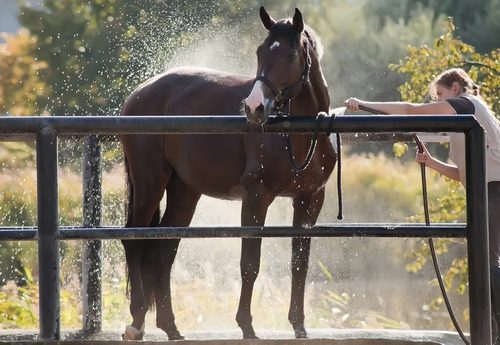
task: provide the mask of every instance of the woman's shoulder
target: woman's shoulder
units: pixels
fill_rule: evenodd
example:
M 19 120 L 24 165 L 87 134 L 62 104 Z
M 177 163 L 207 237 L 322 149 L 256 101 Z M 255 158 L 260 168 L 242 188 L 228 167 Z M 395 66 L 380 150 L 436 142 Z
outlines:
M 454 98 L 450 98 L 446 100 L 454 109 L 457 115 L 458 114 L 474 114 L 476 109 L 476 107 L 474 103 L 468 96 L 469 95 L 463 95 Z

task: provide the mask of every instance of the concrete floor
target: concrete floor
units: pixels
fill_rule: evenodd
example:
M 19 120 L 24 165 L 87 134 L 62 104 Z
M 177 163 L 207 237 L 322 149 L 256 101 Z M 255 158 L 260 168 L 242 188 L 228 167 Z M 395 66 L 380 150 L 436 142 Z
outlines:
M 463 342 L 456 332 L 433 331 L 383 330 L 337 329 L 309 329 L 309 339 L 293 339 L 293 332 L 263 331 L 257 333 L 262 338 L 258 340 L 242 340 L 240 330 L 215 332 L 184 332 L 186 340 L 173 342 L 169 342 L 165 334 L 160 331 L 147 331 L 143 341 L 126 342 L 121 340 L 121 330 L 105 330 L 90 337 L 85 335 L 80 331 L 65 330 L 61 332 L 62 341 L 43 341 L 38 339 L 38 332 L 31 330 L 1 330 L 0 335 L 0 344 L 33 345 L 62 345 L 66 344 L 81 345 L 139 344 L 146 345 L 152 344 L 207 345 L 319 345 L 330 344 L 335 345 L 339 344 L 352 345 L 397 345 L 435 345 L 439 344 L 446 345 L 463 345 Z

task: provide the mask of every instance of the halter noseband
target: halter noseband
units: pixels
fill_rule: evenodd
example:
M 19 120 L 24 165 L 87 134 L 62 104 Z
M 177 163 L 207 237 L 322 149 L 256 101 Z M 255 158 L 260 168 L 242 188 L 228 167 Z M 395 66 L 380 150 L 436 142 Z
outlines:
M 305 67 L 300 80 L 295 83 L 295 84 L 280 91 L 268 78 L 264 76 L 260 76 L 256 77 L 254 82 L 261 81 L 267 85 L 272 91 L 275 96 L 275 109 L 279 109 L 283 107 L 286 101 L 290 99 L 287 97 L 289 93 L 298 87 L 302 87 L 306 83 L 309 81 L 309 77 L 311 65 L 311 58 L 309 52 L 307 39 L 304 43 L 304 49 L 306 56 L 306 62 Z

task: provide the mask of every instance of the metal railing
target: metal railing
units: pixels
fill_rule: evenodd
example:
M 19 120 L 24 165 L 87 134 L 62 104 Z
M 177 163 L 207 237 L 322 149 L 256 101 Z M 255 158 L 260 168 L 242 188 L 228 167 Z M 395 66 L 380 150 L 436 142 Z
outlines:
M 137 228 L 102 227 L 100 209 L 100 148 L 97 135 L 145 133 L 156 134 L 167 133 L 208 134 L 223 133 L 242 134 L 257 130 L 269 133 L 282 133 L 287 132 L 304 133 L 313 132 L 316 125 L 316 119 L 304 117 L 292 118 L 272 118 L 261 128 L 256 129 L 241 116 L 187 116 L 165 117 L 158 116 L 100 117 L 0 117 L 0 138 L 30 138 L 36 140 L 38 209 L 38 226 L 29 228 L 23 227 L 0 227 L 0 240 L 37 240 L 39 256 L 40 339 L 58 340 L 60 336 L 59 244 L 61 240 L 78 239 L 88 240 L 82 259 L 86 264 L 83 296 L 88 296 L 84 303 L 83 330 L 96 331 L 101 329 L 100 258 L 102 254 L 101 239 L 219 237 L 365 236 L 386 237 L 466 237 L 468 246 L 470 322 L 471 343 L 476 344 L 491 344 L 491 312 L 489 274 L 486 184 L 485 136 L 484 131 L 472 115 L 462 116 L 436 115 L 422 116 L 382 116 L 372 115 L 368 116 L 340 116 L 330 121 L 329 117 L 323 118 L 319 128 L 322 132 L 357 133 L 464 132 L 466 137 L 467 186 L 466 190 L 467 224 L 437 224 L 430 226 L 419 224 L 389 225 L 367 224 L 334 224 L 307 229 L 288 227 L 261 227 Z M 58 140 L 69 135 L 88 136 L 85 142 L 84 201 L 84 221 L 82 227 L 63 227 L 59 225 L 58 200 Z

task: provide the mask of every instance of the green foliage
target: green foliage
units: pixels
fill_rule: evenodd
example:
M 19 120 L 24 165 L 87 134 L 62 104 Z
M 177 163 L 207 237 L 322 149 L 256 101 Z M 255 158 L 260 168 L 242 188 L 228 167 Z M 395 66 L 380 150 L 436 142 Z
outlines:
M 0 325 L 4 328 L 36 328 L 37 326 L 38 318 L 35 307 L 36 307 L 38 298 L 38 289 L 28 268 L 25 272 L 25 279 L 26 285 L 22 287 L 17 286 L 14 281 L 10 281 L 3 285 L 0 294 Z
M 17 113 L 15 109 L 27 109 L 24 114 L 37 114 L 48 113 L 58 115 L 116 114 L 127 95 L 143 80 L 179 63 L 184 64 L 211 59 L 209 66 L 230 70 L 236 65 L 238 72 L 253 74 L 255 66 L 254 49 L 266 33 L 258 19 L 258 7 L 263 4 L 277 18 L 292 14 L 295 6 L 302 10 L 306 20 L 320 35 L 326 48 L 324 68 L 335 101 L 341 101 L 354 90 L 377 99 L 391 99 L 391 85 L 401 81 L 400 76 L 387 69 L 388 62 L 404 56 L 404 46 L 399 43 L 401 39 L 411 44 L 429 43 L 437 30 L 424 9 L 413 15 L 408 23 L 390 19 L 383 23 L 364 9 L 365 4 L 342 0 L 330 1 L 324 0 L 304 3 L 300 1 L 272 2 L 211 0 L 198 7 L 195 2 L 184 0 L 167 1 L 163 0 L 132 1 L 120 0 L 109 1 L 57 0 L 45 0 L 42 8 L 25 6 L 21 8 L 20 21 L 29 33 L 18 38 L 19 43 L 28 47 L 21 50 L 6 48 L 6 54 L 14 57 L 6 61 L 4 71 L 10 71 L 16 57 L 24 56 L 25 71 L 34 71 L 32 87 L 15 81 L 12 86 L 20 96 L 30 93 L 30 98 L 5 105 L 5 112 Z M 363 80 L 374 80 L 379 87 L 367 90 Z M 29 108 L 23 107 L 24 103 L 29 103 Z
M 385 16 L 377 16 L 369 9 L 373 1 L 350 1 L 340 0 L 332 1 L 322 0 L 298 5 L 299 9 L 306 6 L 307 12 L 306 20 L 319 33 L 325 47 L 325 53 L 323 68 L 329 86 L 332 103 L 340 104 L 349 97 L 354 96 L 364 99 L 381 101 L 393 99 L 400 97 L 394 85 L 399 85 L 405 81 L 405 77 L 399 75 L 388 68 L 389 63 L 396 61 L 405 56 L 405 44 L 419 45 L 424 44 L 430 44 L 440 31 L 443 16 L 438 16 L 437 20 L 432 20 L 433 16 L 430 10 L 423 8 L 418 11 L 413 11 L 410 18 L 407 22 L 387 17 L 386 20 L 382 20 Z M 386 5 L 384 9 L 384 13 L 397 6 Z
M 396 158 L 397 157 L 402 157 L 408 150 L 408 146 L 406 143 L 398 142 L 393 145 L 393 152 Z
M 442 223 L 465 222 L 465 213 L 466 209 L 465 194 L 465 190 L 458 181 L 446 179 L 448 187 L 447 193 L 441 198 L 430 202 L 429 209 L 431 217 L 431 223 Z M 466 257 L 460 257 L 453 260 L 447 268 L 441 267 L 446 290 L 462 295 L 467 291 L 468 281 L 468 262 Z M 416 273 L 422 269 L 428 260 L 431 260 L 430 253 L 429 241 L 422 239 L 414 251 L 410 253 L 405 253 L 406 267 L 407 271 Z M 449 252 L 458 253 L 462 253 L 466 252 L 466 241 L 463 239 L 434 239 L 434 245 L 437 256 Z M 431 301 L 429 308 L 435 310 L 442 306 L 444 302 L 443 298 L 439 296 Z M 433 279 L 431 283 L 434 285 L 438 284 L 437 279 Z M 414 221 L 424 221 L 419 217 L 414 217 Z M 466 311 L 463 315 L 467 315 Z
M 419 214 L 423 220 L 421 197 L 420 166 L 413 161 L 405 163 L 395 163 L 393 159 L 383 154 L 352 154 L 342 161 L 344 171 L 350 172 L 342 176 L 342 181 L 344 192 L 344 206 L 345 214 L 349 216 L 349 222 L 405 222 L 412 215 Z M 436 175 L 430 175 L 428 179 L 429 187 L 429 198 L 433 200 L 446 192 L 440 177 Z M 361 193 L 349 193 L 345 191 L 364 191 Z M 329 183 L 336 184 L 335 179 L 330 179 Z M 365 210 L 363 213 L 358 210 Z
M 496 49 L 489 54 L 477 54 L 473 46 L 466 44 L 454 35 L 456 28 L 451 18 L 446 25 L 446 33 L 435 40 L 433 47 L 423 46 L 418 47 L 408 46 L 406 58 L 395 64 L 391 64 L 390 68 L 410 77 L 410 80 L 399 87 L 402 99 L 411 102 L 423 102 L 428 101 L 428 86 L 440 72 L 453 67 L 460 67 L 465 69 L 473 80 L 480 85 L 481 95 L 497 116 L 500 112 L 500 64 L 499 57 L 500 49 Z
M 429 12 L 429 18 L 433 21 L 439 21 L 439 16 L 443 15 L 454 18 L 458 34 L 463 37 L 465 42 L 472 44 L 481 52 L 486 52 L 498 46 L 498 40 L 495 40 L 500 27 L 498 21 L 495 20 L 500 12 L 500 2 L 496 0 L 468 1 L 446 0 L 387 0 L 385 1 L 366 1 L 364 6 L 367 11 L 382 20 L 400 20 L 406 22 L 410 21 L 416 13 L 420 13 L 425 9 Z
M 33 55 L 38 42 L 35 37 L 31 36 L 27 29 L 22 29 L 15 35 L 0 34 L 1 37 L 6 40 L 5 44 L 0 45 L 0 114 L 8 113 L 19 116 L 24 115 L 30 115 L 40 113 L 40 109 L 37 104 L 38 98 L 42 99 L 49 96 L 50 92 L 50 88 L 42 80 L 39 75 L 40 71 L 47 69 L 47 63 L 37 60 Z
M 24 285 L 28 283 L 26 280 L 31 274 L 31 269 L 30 269 L 32 262 L 25 260 L 26 256 L 35 253 L 29 245 L 22 244 L 19 242 L 0 242 L 0 256 L 2 259 L 0 263 L 0 285 L 7 284 L 8 281 L 13 281 L 19 285 Z
M 132 0 L 95 1 L 71 0 L 45 0 L 42 7 L 22 6 L 19 18 L 25 29 L 17 35 L 6 37 L 8 43 L 0 49 L 0 68 L 7 83 L 0 85 L 0 111 L 18 115 L 50 113 L 59 115 L 116 114 L 126 96 L 144 79 L 161 72 L 175 64 L 211 59 L 210 66 L 231 70 L 236 65 L 239 72 L 254 73 L 255 63 L 253 52 L 265 33 L 258 19 L 258 6 L 263 5 L 278 18 L 293 13 L 294 6 L 301 9 L 307 22 L 320 34 L 326 49 L 323 65 L 334 102 L 340 102 L 355 92 L 360 98 L 384 100 L 393 99 L 397 96 L 393 85 L 402 83 L 406 79 L 386 68 L 388 64 L 405 56 L 403 43 L 413 45 L 430 44 L 439 31 L 446 15 L 455 15 L 461 31 L 465 24 L 480 30 L 478 26 L 484 22 L 483 33 L 499 25 L 491 14 L 499 11 L 498 1 L 488 0 L 472 5 L 460 2 L 390 1 L 379 2 L 338 0 L 332 1 L 320 0 L 306 3 L 296 0 L 283 2 L 210 0 L 199 6 L 194 2 L 186 0 Z M 366 88 L 365 80 L 370 80 L 378 87 Z M 218 49 L 213 56 L 204 49 L 203 45 L 212 50 Z M 490 34 L 482 37 L 495 37 Z
M 44 8 L 24 6 L 19 17 L 22 25 L 28 29 L 37 42 L 31 54 L 37 61 L 44 62 L 47 68 L 39 71 L 39 78 L 51 88 L 50 97 L 37 98 L 38 114 L 42 111 L 57 115 L 105 114 L 116 106 L 123 96 L 123 83 L 115 68 L 120 65 L 120 32 L 116 29 L 122 24 L 115 22 L 115 7 L 100 1 L 93 2 L 74 0 L 62 1 L 48 0 L 43 2 Z
M 46 112 L 56 115 L 106 115 L 115 114 L 132 87 L 147 76 L 146 70 L 160 49 L 165 56 L 170 56 L 180 45 L 189 43 L 195 33 L 202 29 L 204 25 L 210 22 L 218 5 L 216 1 L 206 1 L 203 6 L 198 6 L 193 2 L 184 0 L 170 1 L 137 1 L 115 0 L 111 1 L 55 0 L 45 0 L 42 7 L 22 6 L 19 18 L 23 26 L 29 30 L 30 36 L 22 36 L 17 40 L 26 46 L 28 42 L 33 42 L 22 51 L 23 55 L 34 59 L 38 63 L 35 83 L 48 92 L 36 96 L 34 100 L 27 100 L 35 107 L 30 109 L 32 114 L 40 114 Z M 24 90 L 21 83 L 12 81 L 17 88 Z M 155 74 L 163 70 L 163 66 L 151 72 Z

